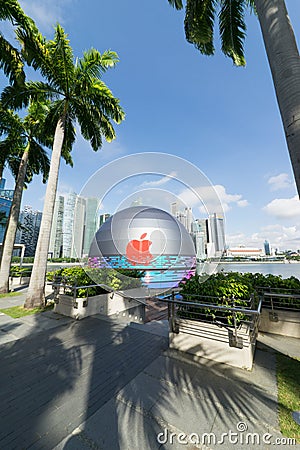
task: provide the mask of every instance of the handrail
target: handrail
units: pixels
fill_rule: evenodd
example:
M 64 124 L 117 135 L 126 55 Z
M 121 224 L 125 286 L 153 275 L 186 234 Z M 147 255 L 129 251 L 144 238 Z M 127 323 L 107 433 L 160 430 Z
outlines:
M 257 309 L 249 309 L 245 308 L 233 307 L 224 306 L 213 304 L 209 304 L 194 302 L 184 301 L 182 300 L 166 299 L 171 296 L 169 295 L 165 298 L 159 300 L 165 302 L 167 302 L 165 303 L 193 306 L 200 308 L 208 308 L 218 310 L 224 310 L 232 312 L 240 312 L 246 314 L 252 314 L 259 315 L 261 310 L 262 303 L 262 299 L 260 299 Z
M 115 294 L 119 294 L 125 297 L 128 297 L 124 291 L 120 290 L 114 290 L 109 286 L 105 284 L 94 284 L 81 286 L 73 285 L 69 285 L 62 283 L 52 283 L 53 288 L 54 287 L 60 287 L 69 288 L 76 292 L 79 289 L 87 289 L 93 287 L 101 287 L 105 289 L 110 293 Z M 147 303 L 143 301 L 142 301 L 140 297 L 133 297 L 136 301 L 145 305 L 147 305 Z

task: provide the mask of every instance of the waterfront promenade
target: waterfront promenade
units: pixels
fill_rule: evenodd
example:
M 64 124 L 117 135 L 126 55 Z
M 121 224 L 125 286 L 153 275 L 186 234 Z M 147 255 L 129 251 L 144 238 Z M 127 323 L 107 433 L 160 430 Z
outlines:
M 97 316 L 77 321 L 48 312 L 13 320 L 4 315 L 0 315 L 0 354 L 1 358 L 0 377 L 0 411 L 0 450 L 27 449 L 85 450 L 90 449 L 119 450 L 191 449 L 200 448 L 224 449 L 241 448 L 270 448 L 269 444 L 260 443 L 250 446 L 234 445 L 225 438 L 222 444 L 213 443 L 221 439 L 222 433 L 235 432 L 240 440 L 245 434 L 243 427 L 250 433 L 257 433 L 261 439 L 268 432 L 272 443 L 281 438 L 277 417 L 277 389 L 275 375 L 275 357 L 272 340 L 266 341 L 263 336 L 256 353 L 254 368 L 252 373 L 202 359 L 195 362 L 188 357 L 168 349 L 165 322 L 133 326 Z M 182 444 L 177 441 L 181 433 L 193 439 L 206 433 L 212 433 L 204 444 Z M 297 350 L 296 340 L 283 338 L 278 344 L 282 352 Z M 20 297 L 11 297 L 10 302 L 21 302 Z M 275 448 L 298 448 L 284 445 Z

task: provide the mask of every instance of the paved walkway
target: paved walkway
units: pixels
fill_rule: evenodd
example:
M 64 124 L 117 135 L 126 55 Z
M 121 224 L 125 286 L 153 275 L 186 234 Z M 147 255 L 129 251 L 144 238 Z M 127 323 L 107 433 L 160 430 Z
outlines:
M 0 450 L 42 449 L 69 450 L 92 449 L 115 450 L 147 450 L 164 449 L 169 450 L 202 448 L 221 449 L 241 449 L 270 448 L 270 445 L 255 442 L 249 445 L 240 443 L 247 433 L 258 433 L 259 439 L 266 433 L 270 434 L 270 443 L 282 437 L 279 431 L 277 416 L 277 390 L 275 374 L 275 356 L 270 342 L 261 344 L 261 348 L 256 351 L 254 370 L 249 372 L 201 359 L 196 362 L 181 353 L 168 350 L 168 340 L 165 336 L 165 323 L 147 324 L 143 327 L 129 326 L 95 316 L 79 322 L 60 317 L 57 321 L 52 313 L 45 313 L 17 322 L 14 328 L 10 319 L 10 329 L 2 333 L 15 337 L 5 343 L 0 334 Z M 204 437 L 205 445 L 192 443 L 182 444 L 177 441 L 191 438 L 193 442 L 203 437 L 203 433 L 214 433 Z M 229 441 L 229 433 L 238 433 L 230 438 L 239 440 L 236 445 Z M 271 445 L 275 448 L 299 448 L 299 446 Z

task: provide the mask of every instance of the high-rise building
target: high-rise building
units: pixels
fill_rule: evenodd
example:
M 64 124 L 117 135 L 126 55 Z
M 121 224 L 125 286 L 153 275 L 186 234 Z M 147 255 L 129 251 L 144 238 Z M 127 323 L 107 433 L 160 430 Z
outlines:
M 78 195 L 74 192 L 62 196 L 58 196 L 55 203 L 51 233 L 49 252 L 52 257 L 79 258 L 88 255 L 91 243 L 96 232 L 99 226 L 98 211 L 98 198 L 84 198 Z M 109 213 L 102 216 L 102 222 L 109 217 Z
M 210 215 L 208 221 L 208 243 L 211 244 L 210 252 L 211 256 L 220 256 L 224 253 L 225 247 L 225 239 L 224 222 L 224 218 L 215 213 Z
M 177 202 L 173 202 L 172 204 L 171 202 L 171 214 L 175 217 L 177 216 L 178 208 L 178 204 Z
M 204 260 L 206 257 L 206 245 L 207 243 L 206 224 L 204 219 L 204 227 L 203 225 L 200 221 L 200 219 L 196 219 L 198 220 L 193 221 L 191 225 L 191 235 L 195 246 L 196 252 L 196 257 L 198 261 L 200 260 Z
M 192 208 L 185 208 L 185 212 L 186 220 L 185 227 L 190 234 L 192 230 L 191 228 L 193 220 Z
M 7 219 L 9 215 L 14 193 L 14 190 L 10 190 L 4 189 L 5 187 L 5 182 L 6 180 L 2 178 L 0 182 L 0 211 L 5 214 L 5 215 Z M 3 243 L 4 236 L 6 227 L 6 222 L 4 219 L 0 225 L 0 243 Z
M 264 243 L 264 248 L 265 254 L 266 256 L 270 256 L 271 254 L 271 249 L 270 244 L 266 239 Z
M 49 254 L 54 258 L 58 258 L 62 256 L 63 252 L 63 229 L 64 207 L 64 197 L 59 195 L 56 199 L 55 203 L 51 233 L 49 249 Z
M 42 216 L 42 212 L 38 211 L 33 211 L 32 206 L 25 206 L 24 210 L 21 211 L 19 218 L 21 228 L 17 231 L 15 243 L 18 244 L 25 244 L 25 256 L 34 256 L 35 254 L 38 238 L 41 222 Z
M 72 241 L 71 254 L 71 258 L 81 258 L 83 253 L 83 245 L 85 230 L 85 217 L 86 201 L 83 197 L 77 196 L 76 200 L 74 212 L 73 228 L 72 233 Z
M 63 228 L 63 257 L 69 258 L 71 257 L 73 237 L 73 228 L 75 208 L 76 201 L 77 195 L 75 192 L 69 192 L 65 197 L 64 205 Z
M 90 246 L 95 234 L 98 229 L 99 225 L 99 221 L 97 211 L 98 213 L 98 206 L 99 202 L 97 198 L 86 198 L 85 222 L 84 238 L 83 247 L 83 255 L 89 255 Z
M 100 214 L 99 221 L 99 228 L 110 216 L 110 214 L 106 213 L 105 213 L 101 215 Z

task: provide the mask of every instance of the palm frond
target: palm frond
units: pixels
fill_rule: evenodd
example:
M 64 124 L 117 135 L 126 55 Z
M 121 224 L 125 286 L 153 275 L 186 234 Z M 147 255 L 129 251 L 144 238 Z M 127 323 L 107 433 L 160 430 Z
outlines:
M 20 6 L 19 2 L 16 0 L 1 0 L 0 5 L 0 20 L 10 20 L 14 24 L 19 24 L 24 28 L 35 27 L 34 21 L 26 15 Z
M 9 108 L 16 109 L 20 109 L 28 106 L 31 101 L 38 101 L 57 98 L 60 94 L 50 85 L 46 83 L 38 81 L 35 82 L 31 81 L 20 85 L 7 86 L 3 91 L 1 97 L 1 101 L 4 107 Z
M 43 183 L 45 183 L 47 179 L 50 167 L 50 163 L 48 155 L 44 148 L 35 140 L 33 138 L 30 143 L 29 152 L 28 162 L 26 174 L 27 178 L 26 182 L 30 182 L 34 174 L 42 174 L 43 178 Z
M 95 79 L 91 85 L 88 94 L 90 101 L 98 110 L 102 112 L 118 124 L 122 122 L 125 118 L 125 114 L 123 110 L 120 105 L 119 99 L 117 99 L 103 81 Z
M 93 150 L 96 151 L 102 146 L 102 139 L 100 127 L 99 114 L 96 113 L 96 110 L 92 110 L 89 105 L 79 100 L 80 101 L 75 102 L 74 106 L 76 110 L 76 114 L 77 118 L 80 128 L 82 136 L 87 140 L 90 141 Z
M 52 77 L 53 82 L 58 86 L 59 86 L 64 95 L 69 96 L 74 82 L 74 58 L 72 48 L 66 34 L 61 26 L 58 24 L 56 27 L 54 40 L 48 42 L 47 46 L 52 59 L 52 63 L 55 62 L 52 71 L 53 72 Z
M 20 135 L 23 133 L 24 129 L 21 118 L 15 113 L 11 110 L 3 107 L 3 106 L 0 102 L 0 135 L 5 135 L 10 134 L 13 132 Z
M 214 53 L 213 37 L 214 33 L 214 24 L 216 9 L 216 0 L 187 0 L 185 19 L 184 23 L 187 42 L 194 44 L 197 49 L 203 54 L 210 55 Z
M 183 8 L 183 5 L 182 0 L 168 0 L 169 4 L 174 7 L 175 7 L 175 9 L 179 10 Z
M 24 147 L 12 139 L 6 139 L 0 142 L 0 165 L 2 168 L 7 167 L 9 168 L 15 179 L 17 176 L 21 159 L 21 154 Z
M 72 84 L 72 80 L 67 79 L 72 76 L 74 71 L 73 54 L 66 35 L 60 25 L 56 25 L 55 36 L 53 40 L 48 40 L 39 32 L 35 32 L 31 29 L 24 29 L 21 27 L 17 28 L 16 33 L 19 41 L 22 47 L 22 54 L 26 62 L 36 70 L 40 71 L 41 75 L 49 82 L 47 83 L 62 94 L 62 95 L 68 91 L 68 86 Z
M 219 16 L 219 26 L 222 45 L 222 50 L 225 55 L 230 57 L 236 66 L 243 66 L 246 64 L 244 54 L 244 43 L 246 27 L 244 19 L 245 0 L 222 0 L 222 4 Z
M 256 11 L 255 0 L 245 0 L 245 3 L 246 7 L 249 7 L 252 13 L 253 11 L 256 15 L 257 14 Z
M 0 68 L 3 69 L 4 73 L 8 78 L 10 83 L 17 83 L 21 84 L 25 82 L 25 74 L 23 69 L 24 65 L 20 54 L 18 50 L 9 43 L 0 33 Z

